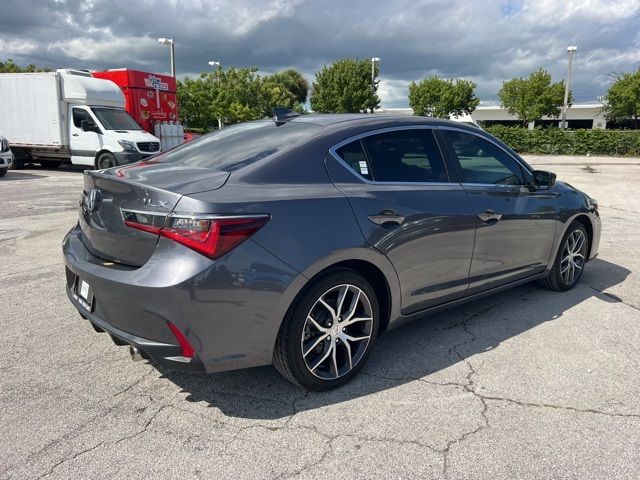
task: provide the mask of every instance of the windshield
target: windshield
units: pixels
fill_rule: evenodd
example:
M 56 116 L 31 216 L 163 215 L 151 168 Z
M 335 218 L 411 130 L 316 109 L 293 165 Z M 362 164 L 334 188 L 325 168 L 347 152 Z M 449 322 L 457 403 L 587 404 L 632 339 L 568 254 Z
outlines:
M 92 107 L 91 109 L 103 127 L 107 130 L 143 130 L 130 115 L 125 110 L 121 109 L 110 108 Z
M 315 124 L 291 122 L 278 126 L 272 121 L 256 121 L 234 125 L 198 138 L 192 141 L 154 157 L 156 162 L 212 168 L 228 172 L 236 170 L 305 140 L 319 132 L 323 128 Z

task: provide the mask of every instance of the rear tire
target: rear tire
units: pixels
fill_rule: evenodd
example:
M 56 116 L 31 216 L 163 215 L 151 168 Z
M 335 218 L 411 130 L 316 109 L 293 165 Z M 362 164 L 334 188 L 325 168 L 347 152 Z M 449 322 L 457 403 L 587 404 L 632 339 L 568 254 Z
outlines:
M 59 167 L 61 162 L 54 160 L 42 160 L 38 163 L 40 163 L 41 167 L 48 169 L 55 169 Z
M 539 283 L 546 288 L 557 291 L 566 291 L 571 289 L 577 284 L 581 277 L 587 260 L 590 239 L 584 226 L 581 222 L 575 221 L 570 224 L 563 238 L 552 268 L 548 277 L 541 279 Z
M 108 152 L 100 154 L 96 160 L 95 165 L 95 169 L 102 169 L 111 168 L 117 166 L 117 164 L 114 155 Z
M 366 279 L 353 270 L 343 269 L 331 272 L 306 288 L 292 304 L 283 322 L 275 347 L 273 365 L 289 381 L 310 390 L 321 391 L 333 389 L 347 383 L 364 365 L 371 353 L 377 338 L 380 324 L 378 303 L 373 289 Z

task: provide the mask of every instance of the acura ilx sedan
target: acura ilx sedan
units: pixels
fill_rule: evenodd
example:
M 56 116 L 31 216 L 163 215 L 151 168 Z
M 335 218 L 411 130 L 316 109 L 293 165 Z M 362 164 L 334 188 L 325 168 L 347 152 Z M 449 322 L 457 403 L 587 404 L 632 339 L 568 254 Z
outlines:
M 327 390 L 345 383 L 365 364 L 380 333 L 434 311 L 536 280 L 552 290 L 565 291 L 577 285 L 588 260 L 597 256 L 601 227 L 597 202 L 548 172 L 534 170 L 510 148 L 480 129 L 445 120 L 379 115 L 303 115 L 277 108 L 273 119 L 233 125 L 136 164 L 85 172 L 78 222 L 63 242 L 68 296 L 79 312 L 98 331 L 108 332 L 116 344 L 129 346 L 132 357 L 149 359 L 164 367 L 211 372 L 272 364 L 289 380 L 307 389 Z

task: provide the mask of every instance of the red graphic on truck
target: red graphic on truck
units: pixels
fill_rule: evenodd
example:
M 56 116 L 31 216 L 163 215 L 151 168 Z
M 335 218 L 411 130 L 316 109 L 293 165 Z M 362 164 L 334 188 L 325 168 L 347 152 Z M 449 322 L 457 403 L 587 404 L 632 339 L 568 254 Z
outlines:
M 140 125 L 143 129 L 153 134 L 154 130 L 153 126 L 155 122 L 172 121 L 178 121 L 176 89 L 176 82 L 173 77 L 159 74 L 127 69 L 113 69 L 105 71 L 92 72 L 94 77 L 111 80 L 119 86 L 125 95 L 126 103 L 125 107 L 128 112 Z

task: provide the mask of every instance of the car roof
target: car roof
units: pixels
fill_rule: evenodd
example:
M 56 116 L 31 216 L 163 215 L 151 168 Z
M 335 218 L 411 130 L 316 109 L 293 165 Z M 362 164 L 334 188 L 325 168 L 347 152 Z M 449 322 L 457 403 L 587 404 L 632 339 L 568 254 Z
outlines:
M 301 115 L 290 120 L 292 123 L 304 123 L 315 124 L 321 126 L 337 126 L 342 123 L 345 128 L 353 127 L 359 125 L 368 125 L 373 126 L 389 124 L 398 124 L 439 125 L 458 126 L 462 123 L 449 120 L 429 117 L 389 114 L 380 113 L 376 114 L 366 114 L 362 113 L 350 114 L 318 114 L 317 113 Z

